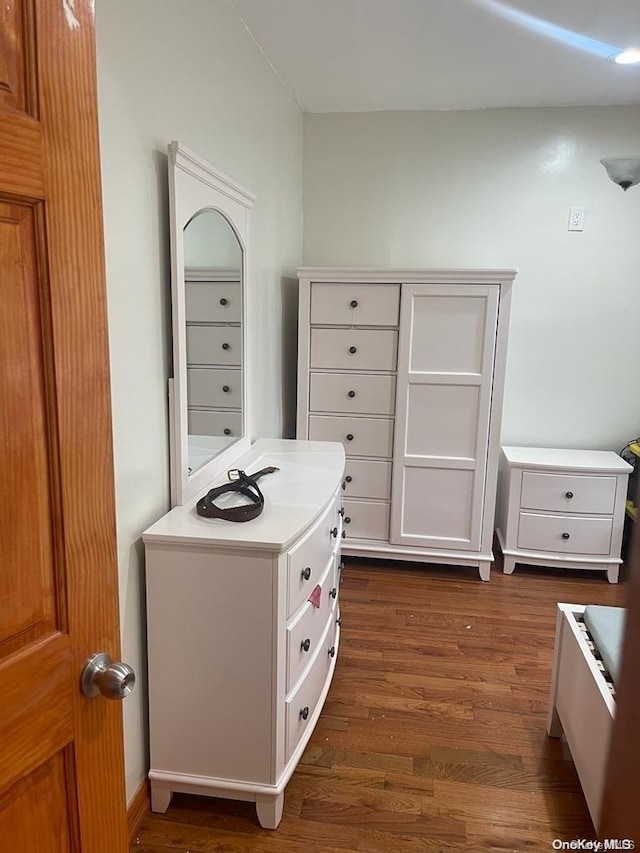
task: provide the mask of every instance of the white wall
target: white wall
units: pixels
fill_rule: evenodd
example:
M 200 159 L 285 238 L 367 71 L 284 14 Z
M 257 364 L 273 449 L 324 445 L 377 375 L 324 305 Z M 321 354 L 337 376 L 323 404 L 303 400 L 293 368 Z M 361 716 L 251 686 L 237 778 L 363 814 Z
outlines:
M 250 395 L 253 401 L 252 431 L 255 436 L 278 436 L 291 431 L 294 388 L 289 359 L 282 356 L 296 347 L 291 338 L 293 287 L 282 281 L 302 260 L 302 115 L 239 21 L 228 0 L 153 0 L 99 0 L 97 7 L 98 81 L 110 332 L 123 658 L 144 676 L 143 559 L 140 533 L 167 510 L 169 498 L 166 382 L 170 369 L 168 247 L 168 219 L 166 181 L 166 146 L 176 138 L 257 195 L 251 227 Z M 130 798 L 146 772 L 144 677 L 136 691 L 124 702 L 127 793 Z
M 567 447 L 618 448 L 640 433 L 640 395 L 635 371 L 640 359 L 640 185 L 625 193 L 610 181 L 598 159 L 611 155 L 640 153 L 640 107 L 601 107 L 583 108 L 305 115 L 304 180 L 304 263 L 310 265 L 465 267 L 517 267 L 521 271 L 515 282 L 508 358 L 503 443 Z M 584 233 L 567 232 L 568 212 L 571 205 L 587 207 Z

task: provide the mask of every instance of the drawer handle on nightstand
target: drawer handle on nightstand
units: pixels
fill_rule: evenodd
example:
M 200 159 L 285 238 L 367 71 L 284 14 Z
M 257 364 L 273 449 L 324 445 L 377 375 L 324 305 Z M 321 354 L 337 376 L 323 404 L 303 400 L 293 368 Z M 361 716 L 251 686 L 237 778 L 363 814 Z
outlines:
M 569 540 L 570 538 L 570 534 L 567 532 L 563 532 L 562 534 L 562 538 L 565 540 Z
M 356 396 L 356 391 L 354 390 L 350 390 L 348 393 L 348 397 L 351 398 L 355 398 Z
M 351 300 L 350 305 L 351 308 L 355 308 L 359 305 L 358 304 L 357 300 L 353 299 L 355 300 Z
M 328 651 L 328 653 L 331 658 L 335 657 L 336 651 L 335 646 L 332 646 Z
M 571 499 L 574 497 L 574 493 L 570 491 L 565 492 L 565 496 L 567 499 Z
M 338 533 L 338 529 L 339 528 L 335 527 L 331 530 L 331 536 L 335 538 L 337 538 Z
M 355 354 L 357 352 L 357 348 L 355 346 L 351 346 L 349 349 L 349 353 L 351 354 Z
M 354 435 L 350 433 L 346 435 L 346 440 L 349 441 L 353 441 L 354 437 Z
M 311 576 L 311 568 L 309 567 L 305 567 L 301 572 L 301 578 L 304 580 L 309 580 Z
M 301 642 L 301 650 L 305 652 L 308 652 L 310 648 L 311 644 L 311 642 L 309 638 L 308 638 Z
M 329 594 L 331 598 L 335 599 L 337 596 L 337 590 L 336 588 L 332 588 Z
M 299 715 L 301 719 L 306 720 L 308 720 L 307 719 L 309 715 L 309 708 L 310 707 L 306 706 L 304 708 L 300 710 Z

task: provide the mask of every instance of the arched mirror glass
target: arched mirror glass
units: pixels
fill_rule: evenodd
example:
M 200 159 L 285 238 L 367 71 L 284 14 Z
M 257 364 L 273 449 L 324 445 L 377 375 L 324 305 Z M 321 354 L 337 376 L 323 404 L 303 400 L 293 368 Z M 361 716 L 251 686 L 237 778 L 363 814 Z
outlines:
M 188 440 L 188 473 L 192 474 L 240 438 L 243 434 L 242 249 L 235 233 L 228 220 L 218 210 L 206 209 L 197 212 L 184 228 L 184 270 L 186 322 Z
M 255 200 L 252 194 L 216 170 L 180 143 L 174 142 L 169 147 L 169 177 L 172 287 L 173 375 L 170 381 L 171 471 L 172 505 L 180 505 L 197 499 L 205 493 L 210 481 L 229 468 L 250 446 L 247 386 L 247 298 L 249 213 Z

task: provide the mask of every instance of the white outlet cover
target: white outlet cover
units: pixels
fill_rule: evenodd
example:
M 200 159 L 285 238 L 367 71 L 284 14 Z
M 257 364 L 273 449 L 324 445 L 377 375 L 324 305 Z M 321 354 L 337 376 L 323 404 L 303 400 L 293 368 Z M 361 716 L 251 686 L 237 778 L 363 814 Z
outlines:
M 569 231 L 584 231 L 585 207 L 570 207 L 569 215 L 568 228 Z

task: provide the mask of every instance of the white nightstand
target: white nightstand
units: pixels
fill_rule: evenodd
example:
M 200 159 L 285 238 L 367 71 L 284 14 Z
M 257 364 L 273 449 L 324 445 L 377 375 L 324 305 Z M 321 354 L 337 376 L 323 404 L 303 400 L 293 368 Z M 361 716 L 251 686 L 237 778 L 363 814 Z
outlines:
M 504 574 L 512 573 L 516 563 L 556 567 L 605 570 L 610 583 L 617 583 L 618 579 L 628 477 L 633 468 L 614 452 L 531 448 L 506 446 L 501 450 L 497 520 L 497 534 L 504 557 Z

